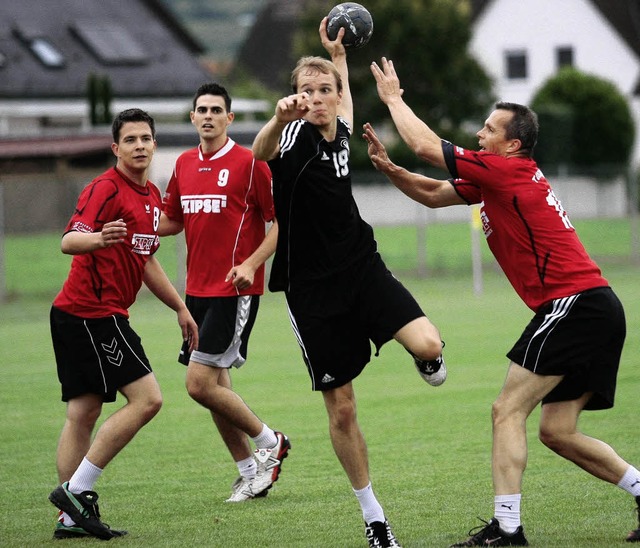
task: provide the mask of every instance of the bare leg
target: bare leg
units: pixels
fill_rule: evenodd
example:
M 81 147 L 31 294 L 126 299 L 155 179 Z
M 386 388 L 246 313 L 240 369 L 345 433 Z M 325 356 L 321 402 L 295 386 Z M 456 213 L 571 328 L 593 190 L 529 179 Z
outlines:
M 222 439 L 229 451 L 234 461 L 237 462 L 249 458 L 252 454 L 251 447 L 247 435 L 240 429 L 235 426 L 225 418 L 211 411 L 212 418 Z M 231 379 L 228 370 L 224 369 L 220 373 L 218 380 L 218 384 L 228 389 L 231 389 Z
M 428 361 L 438 358 L 442 352 L 442 344 L 439 330 L 424 316 L 414 320 L 407 324 L 394 334 L 394 338 L 408 350 L 413 355 L 421 360 Z
M 94 440 L 86 456 L 89 461 L 99 468 L 104 469 L 109 462 L 131 441 L 138 431 L 158 413 L 162 404 L 162 395 L 155 376 L 151 373 L 122 388 L 121 392 L 127 399 L 127 403 L 107 419 L 98 430 Z
M 91 438 L 93 430 L 102 410 L 102 397 L 91 394 L 87 394 L 76 398 L 74 398 L 67 403 L 66 419 L 59 440 L 57 451 L 57 467 L 59 482 L 63 483 L 69 480 L 89 450 L 91 443 Z
M 263 424 L 245 403 L 240 396 L 224 385 L 225 380 L 220 381 L 221 375 L 229 375 L 224 369 L 202 365 L 196 362 L 190 361 L 187 372 L 186 384 L 189 395 L 197 402 L 212 412 L 218 426 L 218 419 L 222 418 L 241 431 L 252 437 L 258 436 L 262 430 Z
M 544 444 L 559 455 L 572 462 L 595 477 L 616 485 L 621 479 L 629 466 L 609 445 L 597 439 L 586 436 L 577 430 L 578 417 L 592 394 L 588 393 L 577 400 L 547 404 L 542 407 L 539 437 Z
M 562 376 L 539 376 L 518 365 L 511 363 L 504 386 L 492 408 L 493 436 L 492 459 L 492 470 L 495 496 L 521 493 L 522 479 L 527 462 L 526 420 L 532 411 L 546 394 L 561 381 Z
M 356 403 L 352 383 L 349 383 L 341 387 L 323 392 L 324 401 L 328 414 L 330 436 L 334 450 L 354 489 L 362 489 L 369 484 L 368 454 L 364 437 L 357 422 Z

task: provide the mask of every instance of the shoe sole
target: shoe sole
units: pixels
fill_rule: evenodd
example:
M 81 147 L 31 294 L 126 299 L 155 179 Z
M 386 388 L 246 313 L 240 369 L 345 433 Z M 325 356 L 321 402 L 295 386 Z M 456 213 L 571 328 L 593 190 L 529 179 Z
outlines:
M 81 529 L 79 531 L 64 529 L 57 529 L 54 531 L 53 538 L 56 539 L 85 538 L 91 538 L 93 535 Z
M 94 536 L 104 540 L 109 540 L 115 536 L 110 529 L 106 528 L 103 524 L 97 525 L 89 519 L 84 517 L 69 498 L 66 494 L 65 490 L 60 486 L 53 491 L 49 496 L 49 501 L 59 509 L 67 513 L 76 524 L 81 527 Z

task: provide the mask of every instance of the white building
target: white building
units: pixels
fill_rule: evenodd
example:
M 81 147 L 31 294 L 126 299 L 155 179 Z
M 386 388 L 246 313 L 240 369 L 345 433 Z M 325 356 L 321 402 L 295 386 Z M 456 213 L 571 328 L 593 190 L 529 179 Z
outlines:
M 627 99 L 633 112 L 636 128 L 636 142 L 633 156 L 636 166 L 640 160 L 640 0 L 475 0 L 474 5 L 474 25 L 470 49 L 495 81 L 495 94 L 501 100 L 528 104 L 537 90 L 564 65 L 571 65 L 583 72 L 593 74 L 612 82 Z

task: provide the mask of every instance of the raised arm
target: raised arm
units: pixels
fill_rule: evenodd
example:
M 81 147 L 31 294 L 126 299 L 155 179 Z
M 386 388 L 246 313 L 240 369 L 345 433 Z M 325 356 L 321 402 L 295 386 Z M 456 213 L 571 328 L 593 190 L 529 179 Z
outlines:
M 337 114 L 347 120 L 350 126 L 353 127 L 354 114 L 353 107 L 353 103 L 349 83 L 349 76 L 346 50 L 342 42 L 345 31 L 342 27 L 338 33 L 335 40 L 331 41 L 328 37 L 326 29 L 327 21 L 326 16 L 320 23 L 319 31 L 321 40 L 323 46 L 330 56 L 340 75 L 342 84 L 342 94 Z
M 378 94 L 383 103 L 388 107 L 394 123 L 401 137 L 417 156 L 432 165 L 446 170 L 446 167 L 442 147 L 441 139 L 427 124 L 420 120 L 402 98 L 403 92 L 392 62 L 383 57 L 381 61 L 381 68 L 375 61 L 371 65 L 371 71 L 376 81 Z
M 364 137 L 368 145 L 368 154 L 375 168 L 382 173 L 400 190 L 406 195 L 415 201 L 431 208 L 437 208 L 466 203 L 457 193 L 451 183 L 447 180 L 438 180 L 419 174 L 411 172 L 391 161 L 384 146 L 371 125 L 367 122 L 364 126 Z

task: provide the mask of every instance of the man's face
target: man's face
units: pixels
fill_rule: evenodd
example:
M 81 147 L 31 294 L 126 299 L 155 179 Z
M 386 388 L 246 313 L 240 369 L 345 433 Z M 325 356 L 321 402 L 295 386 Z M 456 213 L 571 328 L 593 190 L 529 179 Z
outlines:
M 152 134 L 149 124 L 145 122 L 125 122 L 120 129 L 119 142 L 112 145 L 112 149 L 117 158 L 120 165 L 129 171 L 134 172 L 141 172 L 146 170 L 150 164 L 157 146 Z
M 506 140 L 506 127 L 513 117 L 513 113 L 507 110 L 501 109 L 497 109 L 493 111 L 485 122 L 483 128 L 476 133 L 480 148 L 486 151 L 504 156 L 509 152 L 509 148 L 513 143 L 514 139 Z
M 325 74 L 316 70 L 310 70 L 298 75 L 297 88 L 298 93 L 305 93 L 308 97 L 309 110 L 304 118 L 311 123 L 315 125 L 322 126 L 332 123 L 335 119 L 337 114 L 337 107 L 340 103 L 342 94 L 338 92 L 337 85 L 334 75 L 330 74 Z
M 201 139 L 214 140 L 222 136 L 226 138 L 227 127 L 230 125 L 234 117 L 233 113 L 227 113 L 224 98 L 216 95 L 203 95 L 197 98 L 195 110 L 190 113 L 191 122 L 195 127 Z

